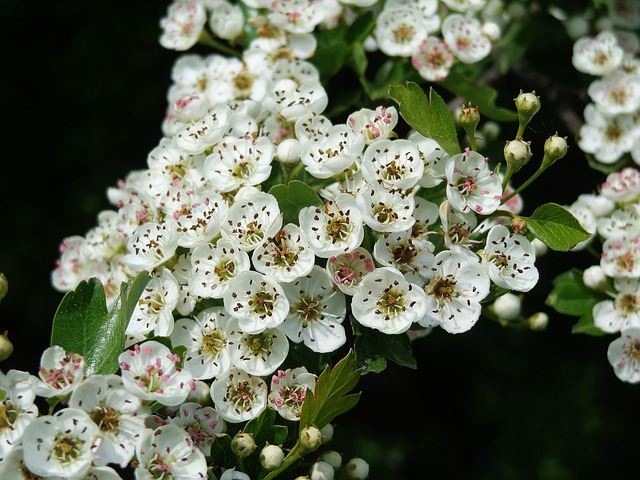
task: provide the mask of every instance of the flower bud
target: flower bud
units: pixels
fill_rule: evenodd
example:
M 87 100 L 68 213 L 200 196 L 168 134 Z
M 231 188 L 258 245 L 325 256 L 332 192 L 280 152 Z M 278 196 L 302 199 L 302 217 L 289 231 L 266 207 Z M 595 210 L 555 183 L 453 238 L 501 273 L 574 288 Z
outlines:
M 584 270 L 583 275 L 583 282 L 585 286 L 593 290 L 602 291 L 606 288 L 608 283 L 607 278 L 600 265 L 593 265 Z
M 317 427 L 313 426 L 308 426 L 303 428 L 300 432 L 299 437 L 299 441 L 302 447 L 307 451 L 312 451 L 317 449 L 321 445 L 322 441 L 322 435 L 320 431 Z
M 195 383 L 195 390 L 189 390 L 185 402 L 193 402 L 197 403 L 201 405 L 207 405 L 210 400 L 210 386 L 202 380 L 196 380 Z
M 505 160 L 512 169 L 514 173 L 517 171 L 528 163 L 532 155 L 530 147 L 530 142 L 525 142 L 517 139 L 508 141 L 506 143 L 503 151 Z
M 341 467 L 342 463 L 342 456 L 339 452 L 331 450 L 326 450 L 328 451 L 323 452 L 319 458 L 322 461 L 330 464 L 336 470 Z
M 297 162 L 300 158 L 302 147 L 300 143 L 297 139 L 290 139 L 285 139 L 280 142 L 277 147 L 277 151 L 276 155 L 279 161 L 284 164 L 289 164 Z
M 322 444 L 325 444 L 331 441 L 333 437 L 334 429 L 332 424 L 329 423 L 323 427 L 320 431 L 322 436 Z
M 495 140 L 499 137 L 501 129 L 500 125 L 494 121 L 485 121 L 481 128 L 481 131 L 487 141 L 490 142 Z
M 0 273 L 0 301 L 7 295 L 8 291 L 8 281 L 4 273 Z
M 523 93 L 522 89 L 515 100 L 515 103 L 520 121 L 525 124 L 540 110 L 541 106 L 540 97 L 535 95 L 535 91 L 528 93 Z
M 522 235 L 526 234 L 528 227 L 526 220 L 521 217 L 514 217 L 511 222 L 511 227 L 514 233 Z
M 235 471 L 235 467 L 225 470 L 222 474 L 219 480 L 251 480 L 248 474 L 240 471 Z
M 547 313 L 541 312 L 537 312 L 529 317 L 528 320 L 529 326 L 531 330 L 538 331 L 544 330 L 548 327 L 549 317 Z
M 254 440 L 253 435 L 248 433 L 238 433 L 233 437 L 231 444 L 231 449 L 234 454 L 240 458 L 244 458 L 250 455 L 257 447 Z
M 467 107 L 463 105 L 460 111 L 459 116 L 460 123 L 465 129 L 470 128 L 475 130 L 480 121 L 480 116 L 479 111 L 477 107 L 473 107 L 471 103 L 468 103 Z
M 360 458 L 354 457 L 348 461 L 344 468 L 345 468 L 345 477 L 349 479 L 358 480 L 363 480 L 367 478 L 369 473 L 369 467 L 368 463 L 364 460 Z
M 559 137 L 557 133 L 548 138 L 545 142 L 544 147 L 544 151 L 543 166 L 547 167 L 553 164 L 557 160 L 565 156 L 568 150 L 568 146 L 566 141 L 566 137 Z
M 0 361 L 3 361 L 10 357 L 13 352 L 14 347 L 11 341 L 9 340 L 7 330 L 0 336 Z
M 495 300 L 492 307 L 493 312 L 501 319 L 506 320 L 515 320 L 520 314 L 522 301 L 520 296 L 507 292 Z
M 332 465 L 326 462 L 322 461 L 317 461 L 311 467 L 309 476 L 311 480 L 333 480 L 335 476 L 335 471 Z
M 284 453 L 281 447 L 277 445 L 266 445 L 261 451 L 259 457 L 260 463 L 265 470 L 270 471 L 277 469 L 281 466 L 284 458 Z

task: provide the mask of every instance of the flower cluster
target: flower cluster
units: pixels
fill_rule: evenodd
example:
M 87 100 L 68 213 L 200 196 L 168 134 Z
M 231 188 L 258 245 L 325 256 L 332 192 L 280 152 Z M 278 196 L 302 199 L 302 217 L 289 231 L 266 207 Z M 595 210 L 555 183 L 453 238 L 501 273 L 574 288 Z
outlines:
M 584 112 L 584 123 L 580 130 L 577 142 L 581 150 L 593 156 L 597 162 L 607 165 L 611 165 L 630 156 L 636 164 L 640 165 L 640 125 L 637 119 L 640 109 L 640 60 L 637 55 L 640 50 L 640 40 L 634 32 L 640 25 L 640 12 L 633 1 L 608 2 L 608 15 L 600 17 L 597 26 L 601 29 L 597 33 L 591 31 L 589 27 L 574 43 L 572 61 L 576 70 L 593 78 L 586 91 L 590 101 L 586 106 Z

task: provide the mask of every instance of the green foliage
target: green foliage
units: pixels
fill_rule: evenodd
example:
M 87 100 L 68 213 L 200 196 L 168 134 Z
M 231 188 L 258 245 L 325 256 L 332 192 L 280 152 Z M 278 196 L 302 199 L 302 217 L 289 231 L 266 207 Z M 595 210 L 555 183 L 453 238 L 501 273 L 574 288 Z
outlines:
M 84 355 L 86 363 L 86 375 L 115 373 L 118 369 L 117 358 L 124 349 L 125 330 L 137 303 L 150 278 L 149 274 L 145 271 L 121 286 L 121 292 L 111 312 L 108 312 L 103 284 L 96 278 L 80 282 L 76 289 L 67 293 L 62 300 L 55 314 L 52 327 L 51 345 L 60 345 L 65 351 Z
M 242 432 L 252 434 L 256 445 L 255 451 L 244 460 L 244 471 L 249 474 L 251 478 L 257 478 L 262 468 L 259 461 L 259 456 L 262 449 L 268 444 L 280 445 L 284 443 L 288 435 L 288 427 L 281 425 L 274 425 L 277 415 L 274 409 L 267 406 L 259 416 L 247 422 Z
M 576 218 L 566 208 L 554 203 L 547 203 L 537 208 L 531 217 L 520 217 L 527 222 L 529 231 L 540 240 L 553 250 L 566 252 L 579 243 L 590 238 L 590 234 L 584 229 Z
M 355 354 L 352 350 L 331 369 L 327 366 L 317 380 L 314 392 L 308 391 L 302 410 L 300 422 L 300 428 L 313 425 L 318 428 L 322 428 L 338 416 L 353 408 L 357 403 L 360 397 L 360 393 L 348 394 L 358 383 L 361 372 L 356 369 Z
M 414 82 L 406 82 L 406 85 L 393 85 L 388 88 L 388 95 L 399 105 L 399 113 L 408 124 L 418 132 L 425 136 L 433 139 L 438 142 L 447 153 L 451 155 L 461 153 L 455 125 L 452 115 L 442 97 L 431 87 L 428 97 L 420 86 Z
M 585 286 L 582 279 L 582 271 L 576 269 L 572 269 L 557 276 L 553 282 L 554 287 L 546 299 L 546 304 L 562 314 L 579 317 L 579 320 L 572 329 L 572 333 L 582 333 L 595 336 L 601 336 L 607 334 L 594 326 L 592 311 L 594 306 L 599 302 L 608 297 L 603 293 L 592 290 Z
M 298 214 L 302 208 L 310 206 L 322 206 L 322 200 L 313 188 L 304 182 L 297 180 L 292 180 L 286 185 L 282 184 L 276 185 L 268 191 L 277 199 L 279 207 L 283 215 L 283 224 L 293 223 L 298 224 Z
M 357 367 L 362 370 L 363 375 L 370 372 L 379 373 L 386 368 L 386 359 L 391 360 L 399 365 L 413 369 L 417 369 L 417 364 L 412 352 L 411 344 L 409 336 L 405 334 L 391 335 L 385 334 L 374 329 L 368 328 L 358 324 L 352 321 L 356 336 L 354 344 Z

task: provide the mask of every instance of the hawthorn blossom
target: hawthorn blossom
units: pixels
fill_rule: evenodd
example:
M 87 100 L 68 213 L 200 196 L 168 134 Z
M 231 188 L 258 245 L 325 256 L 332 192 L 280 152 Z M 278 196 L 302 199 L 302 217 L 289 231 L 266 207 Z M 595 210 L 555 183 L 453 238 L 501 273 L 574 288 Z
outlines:
M 416 52 L 412 55 L 411 60 L 412 64 L 416 69 L 422 78 L 428 81 L 442 81 L 446 79 L 455 61 L 455 57 L 448 44 L 438 37 L 432 36 L 427 36 L 420 44 Z
M 209 108 L 207 112 L 202 118 L 192 122 L 187 122 L 178 126 L 172 136 L 177 145 L 186 152 L 193 155 L 201 154 L 206 150 L 220 141 L 228 129 L 231 115 L 231 111 L 229 106 L 223 103 L 219 103 Z
M 640 276 L 640 238 L 636 235 L 628 235 L 624 234 L 611 237 L 605 240 L 602 246 L 602 250 L 600 264 L 605 274 L 610 277 L 614 277 L 632 278 Z
M 79 477 L 86 473 L 90 467 L 102 440 L 101 433 L 98 427 L 84 410 L 69 407 L 61 409 L 52 415 L 43 415 L 33 420 L 25 429 L 22 439 L 23 456 L 24 464 L 32 474 L 48 477 L 58 476 L 64 478 Z
M 229 320 L 230 316 L 222 306 L 205 308 L 193 318 L 181 318 L 175 321 L 175 325 L 170 337 L 173 347 L 182 346 L 186 348 L 183 368 L 191 373 L 194 379 L 205 380 L 213 378 L 223 373 L 231 367 L 231 361 L 227 348 L 227 340 L 226 325 Z
M 470 17 L 465 17 L 459 14 L 449 14 L 442 22 L 441 30 L 444 41 L 448 46 L 455 57 L 464 63 L 476 63 L 488 56 L 491 51 L 491 41 L 483 34 L 481 24 L 477 19 Z
M 489 294 L 490 286 L 490 279 L 485 269 L 480 263 L 473 260 L 474 254 L 466 255 L 456 251 L 444 250 L 435 256 L 428 281 L 424 287 L 426 295 L 426 314 L 417 322 L 424 327 L 439 326 L 449 333 L 462 333 L 471 329 L 479 319 L 482 308 L 480 302 Z
M 283 119 L 290 122 L 294 122 L 300 118 L 310 114 L 320 114 L 325 110 L 328 104 L 328 96 L 322 84 L 318 81 L 310 81 L 300 84 L 292 79 L 282 79 L 275 83 L 272 88 L 272 93 L 267 99 L 269 108 L 275 111 Z
M 307 390 L 314 391 L 316 383 L 316 376 L 308 372 L 305 366 L 290 369 L 280 370 L 275 374 L 272 377 L 268 399 L 269 405 L 276 410 L 280 416 L 287 420 L 294 421 L 299 421 L 303 404 L 306 397 Z
M 239 5 L 233 4 L 227 1 L 216 1 L 210 8 L 210 12 L 208 24 L 212 31 L 216 36 L 225 40 L 233 40 L 242 34 L 245 21 L 244 15 L 242 9 Z
M 480 154 L 467 149 L 465 153 L 454 155 L 447 160 L 446 169 L 447 186 L 446 191 L 448 200 L 451 206 L 457 210 L 464 213 L 470 211 L 487 215 L 493 213 L 500 205 L 502 197 L 502 189 L 500 177 L 490 170 L 487 159 Z
M 419 321 L 425 314 L 427 305 L 424 292 L 418 285 L 408 282 L 402 273 L 393 267 L 380 267 L 365 276 L 352 299 L 351 309 L 354 317 L 360 324 L 380 331 L 386 334 L 396 334 L 406 332 L 414 322 Z
M 170 4 L 167 10 L 166 16 L 160 20 L 160 25 L 163 31 L 159 40 L 161 45 L 165 48 L 178 51 L 183 51 L 187 50 L 197 43 L 199 37 L 207 21 L 207 13 L 204 5 L 196 2 L 183 2 L 175 1 Z
M 154 340 L 150 340 L 141 344 L 137 344 L 131 349 L 126 350 L 118 356 L 123 384 L 129 392 L 143 400 L 156 401 L 168 406 L 178 405 L 184 402 L 188 395 L 195 387 L 193 377 L 190 372 L 179 367 L 180 358 L 177 354 L 173 354 L 166 346 Z
M 588 87 L 588 95 L 594 103 L 599 111 L 607 115 L 615 115 L 632 113 L 640 108 L 640 76 L 636 73 L 629 73 L 622 70 L 615 70 L 610 73 L 600 78 L 593 81 Z
M 373 184 L 365 183 L 360 189 L 356 197 L 356 203 L 362 214 L 363 221 L 372 229 L 377 232 L 397 232 L 409 230 L 413 226 L 415 219 L 412 215 L 414 208 L 414 196 L 406 194 L 403 190 L 395 188 L 388 189 L 383 186 L 381 182 Z
M 494 225 L 487 235 L 485 247 L 481 253 L 482 263 L 487 269 L 490 279 L 499 287 L 520 292 L 526 292 L 532 289 L 537 283 L 539 275 L 535 263 L 536 255 L 531 243 L 525 236 L 513 233 L 505 225 Z
M 423 39 L 430 33 L 435 32 L 440 25 L 440 18 L 436 16 L 425 16 L 420 12 L 408 5 L 386 6 L 378 15 L 374 32 L 375 39 L 379 48 L 385 55 L 392 56 L 409 57 L 416 52 Z
M 572 62 L 574 67 L 580 72 L 596 76 L 601 76 L 609 73 L 620 66 L 624 55 L 624 51 L 618 44 L 615 35 L 610 31 L 605 30 L 593 37 L 589 36 L 581 37 L 574 43 L 573 48 Z
M 607 353 L 608 360 L 613 369 L 616 376 L 622 381 L 634 384 L 640 382 L 640 327 L 627 327 L 622 330 L 620 337 L 611 342 L 608 348 Z
M 344 124 L 330 126 L 325 135 L 318 136 L 303 145 L 300 159 L 305 166 L 305 170 L 317 178 L 329 178 L 337 175 L 351 167 L 358 159 L 365 145 L 365 138 L 362 134 L 354 132 L 351 128 Z
M 600 194 L 613 202 L 625 203 L 632 202 L 640 197 L 640 171 L 632 167 L 624 167 L 619 171 L 610 173 L 600 187 Z
M 121 377 L 113 374 L 105 375 L 96 374 L 88 378 L 75 389 L 69 401 L 69 407 L 79 409 L 87 413 L 98 426 L 102 440 L 95 454 L 104 463 L 116 463 L 123 469 L 133 457 L 136 445 L 144 428 L 144 419 L 150 412 L 149 406 L 143 405 L 141 399 L 130 394 L 124 387 Z
M 211 383 L 210 392 L 217 413 L 226 421 L 232 423 L 238 423 L 247 421 L 257 417 L 267 406 L 268 386 L 261 377 L 249 374 L 242 370 L 233 367 L 224 374 L 218 377 Z
M 205 157 L 204 155 L 191 155 L 186 152 L 177 145 L 174 139 L 163 137 L 157 146 L 153 148 L 147 157 L 147 169 L 143 173 L 145 189 L 152 195 L 157 196 L 162 194 L 168 190 L 170 186 L 185 182 L 190 185 L 196 185 L 201 182 L 202 174 L 202 169 Z M 183 99 L 183 103 L 187 102 Z
M 424 237 L 413 237 L 411 230 L 406 231 L 379 237 L 374 246 L 373 253 L 376 260 L 379 264 L 396 268 L 414 283 L 421 284 L 425 281 L 420 277 L 428 275 L 426 272 L 430 271 L 431 265 L 434 258 L 435 245 Z
M 610 215 L 598 218 L 596 224 L 598 234 L 606 239 L 615 236 L 640 236 L 640 205 L 636 204 L 629 204 L 621 207 L 613 211 Z
M 362 247 L 358 247 L 352 252 L 347 252 L 329 257 L 326 264 L 326 269 L 335 285 L 344 293 L 348 295 L 353 295 L 357 290 L 363 277 L 374 269 L 374 263 L 371 254 L 368 250 Z
M 285 334 L 280 328 L 267 328 L 257 333 L 249 333 L 242 331 L 237 318 L 232 317 L 226 326 L 227 338 L 227 351 L 234 367 L 253 375 L 264 376 L 271 374 L 284 362 L 289 352 L 289 343 Z
M 593 308 L 594 325 L 603 331 L 609 333 L 613 333 L 621 331 L 628 328 L 640 327 L 640 280 L 637 278 L 614 278 L 613 282 L 615 293 L 610 293 L 612 300 L 603 300 L 597 303 Z
M 288 32 L 296 34 L 307 33 L 312 33 L 317 25 L 321 23 L 325 17 L 325 11 L 320 2 L 313 0 L 275 0 L 270 3 L 267 17 L 271 24 Z
M 448 249 L 455 245 L 468 246 L 478 243 L 478 240 L 474 240 L 472 236 L 478 225 L 478 221 L 476 215 L 473 211 L 469 210 L 462 212 L 452 207 L 449 201 L 445 200 L 441 204 L 439 208 L 439 214 L 441 223 L 440 228 L 444 238 L 444 242 Z
M 389 138 L 398 121 L 398 113 L 395 107 L 378 106 L 375 110 L 366 108 L 362 108 L 350 114 L 346 123 L 354 132 L 363 135 L 366 143 L 369 144 L 375 140 L 383 138 Z
M 585 107 L 584 114 L 585 123 L 581 127 L 577 141 L 580 149 L 587 153 L 593 154 L 597 161 L 606 164 L 612 164 L 619 160 L 623 155 L 631 150 L 638 130 L 632 114 L 626 114 L 612 115 L 603 113 L 593 104 L 589 104 Z
M 154 430 L 146 429 L 142 432 L 142 437 L 136 448 L 136 456 L 138 463 L 135 469 L 135 476 L 137 480 L 151 480 L 161 478 L 169 478 L 178 480 L 207 479 L 207 462 L 203 453 L 194 443 L 188 432 L 176 425 L 169 424 L 158 427 Z
M 71 352 L 67 352 L 61 347 L 57 345 L 53 345 L 44 350 L 41 356 L 40 365 L 37 377 L 33 375 L 29 376 L 33 389 L 37 395 L 45 398 L 56 397 L 63 397 L 71 393 L 84 379 L 86 363 L 82 355 Z
M 3 425 L 0 429 L 0 465 L 5 461 L 10 452 L 19 444 L 25 429 L 39 414 L 38 407 L 35 402 L 36 394 L 30 380 L 30 375 L 26 372 L 15 370 L 10 370 L 5 373 L 0 370 L 0 425 Z
M 122 257 L 123 262 L 135 273 L 145 270 L 151 270 L 161 265 L 171 259 L 174 255 L 178 246 L 179 236 L 174 222 L 165 223 L 148 222 L 143 224 L 135 230 L 133 234 L 128 240 L 127 249 L 128 253 Z
M 186 402 L 179 406 L 173 415 L 167 418 L 168 424 L 177 426 L 186 431 L 189 435 L 193 444 L 206 456 L 211 455 L 211 449 L 214 439 L 226 432 L 226 423 L 211 406 L 204 406 L 194 402 Z
M 287 317 L 281 327 L 291 341 L 295 343 L 303 343 L 314 352 L 327 353 L 334 352 L 346 342 L 346 332 L 342 324 L 347 314 L 345 294 L 336 289 L 328 272 L 320 266 L 315 265 L 310 273 L 288 284 L 283 285 L 283 289 L 288 299 L 290 307 Z
M 380 139 L 371 143 L 364 152 L 361 167 L 363 177 L 369 184 L 376 184 L 380 181 L 386 187 L 390 189 L 394 188 L 407 190 L 415 186 L 422 177 L 424 170 L 424 163 L 415 143 L 405 139 Z

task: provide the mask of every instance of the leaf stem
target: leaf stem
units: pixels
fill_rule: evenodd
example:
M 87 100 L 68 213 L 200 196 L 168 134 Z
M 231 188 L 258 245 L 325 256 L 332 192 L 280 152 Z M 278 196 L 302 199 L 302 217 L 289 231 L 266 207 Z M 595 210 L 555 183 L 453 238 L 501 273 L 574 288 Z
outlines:
M 238 51 L 221 42 L 218 41 L 211 36 L 205 31 L 203 30 L 198 40 L 198 43 L 209 46 L 220 52 L 224 53 L 233 57 L 240 57 L 243 55 Z
M 525 182 L 519 187 L 512 192 L 507 196 L 502 199 L 501 204 L 503 204 L 522 191 L 526 188 L 545 171 L 547 167 L 543 164 L 541 164 L 537 171 Z

